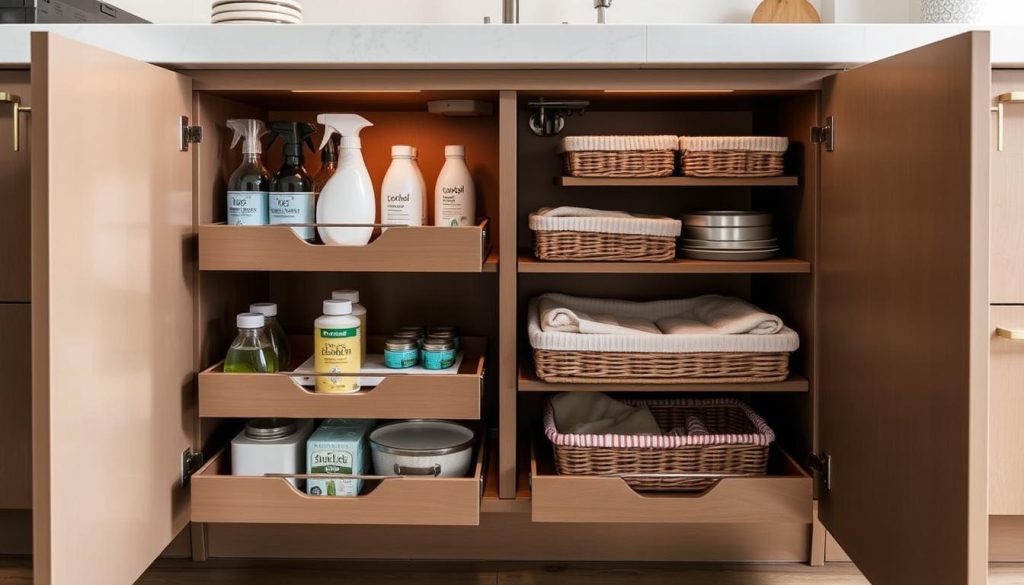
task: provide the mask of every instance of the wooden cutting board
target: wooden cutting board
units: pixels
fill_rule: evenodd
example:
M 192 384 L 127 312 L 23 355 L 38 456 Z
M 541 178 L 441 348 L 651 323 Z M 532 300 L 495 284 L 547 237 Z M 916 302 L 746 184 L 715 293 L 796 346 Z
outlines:
M 752 23 L 821 23 L 820 14 L 808 0 L 764 0 L 755 11 L 752 18 Z

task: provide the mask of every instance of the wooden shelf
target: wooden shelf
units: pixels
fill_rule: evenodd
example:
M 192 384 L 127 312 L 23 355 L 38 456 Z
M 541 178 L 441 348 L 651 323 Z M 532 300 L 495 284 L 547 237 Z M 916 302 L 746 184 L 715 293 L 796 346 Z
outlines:
M 537 376 L 532 365 L 521 366 L 518 375 L 518 392 L 561 392 L 565 391 L 588 392 L 630 392 L 645 393 L 678 392 L 752 393 L 771 392 L 809 392 L 809 382 L 805 377 L 791 373 L 790 379 L 780 382 L 725 384 L 711 383 L 676 384 L 628 384 L 606 383 L 591 384 L 549 383 L 541 381 Z
M 496 271 L 497 255 L 492 268 L 487 266 L 489 247 L 487 219 L 472 227 L 435 227 L 431 226 L 392 228 L 382 233 L 365 246 L 332 246 L 311 244 L 299 238 L 289 226 L 236 226 L 221 224 L 200 225 L 199 230 L 199 270 L 218 271 L 295 271 L 318 272 L 399 272 L 446 273 Z
M 554 178 L 555 185 L 566 187 L 790 187 L 799 185 L 799 178 L 795 176 L 752 178 L 706 178 L 673 176 L 669 177 L 635 178 L 591 178 L 564 176 Z
M 462 342 L 465 348 L 462 363 L 456 375 L 424 375 L 396 373 L 385 377 L 377 386 L 351 394 L 319 394 L 302 386 L 286 373 L 268 374 L 224 373 L 220 363 L 199 374 L 199 413 L 202 418 L 246 418 L 269 417 L 298 418 L 361 418 L 384 419 L 425 418 L 479 420 L 486 342 L 484 338 L 465 337 Z M 309 355 L 310 338 L 293 337 L 293 347 L 303 355 Z M 370 343 L 380 343 L 375 337 Z
M 811 272 L 811 265 L 809 261 L 783 257 L 757 261 L 712 261 L 685 259 L 678 259 L 668 262 L 555 262 L 538 260 L 529 252 L 520 252 L 518 260 L 518 272 L 538 274 L 570 274 L 575 273 L 606 274 L 720 274 L 724 273 L 741 274 L 803 274 Z
M 769 524 L 808 523 L 812 521 L 813 481 L 787 454 L 773 447 L 768 476 L 724 478 L 703 493 L 637 493 L 622 478 L 612 477 L 556 475 L 548 446 L 537 445 L 532 460 L 532 521 L 537 522 L 574 523 L 761 523 Z
M 473 526 L 479 524 L 484 453 L 478 445 L 473 476 L 464 478 L 439 478 L 405 477 L 364 482 L 363 495 L 351 497 L 322 497 L 310 496 L 293 487 L 287 479 L 271 477 L 247 477 L 230 475 L 230 446 L 219 452 L 191 478 L 191 520 L 195 522 L 285 524 L 339 524 Z

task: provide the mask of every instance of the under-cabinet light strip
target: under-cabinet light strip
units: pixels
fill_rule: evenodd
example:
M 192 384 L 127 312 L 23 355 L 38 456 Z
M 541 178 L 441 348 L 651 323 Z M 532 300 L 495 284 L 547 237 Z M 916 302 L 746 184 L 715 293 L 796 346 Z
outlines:
M 736 90 L 728 89 L 604 89 L 603 93 L 641 94 L 653 93 L 654 94 L 676 94 L 699 93 L 734 93 Z
M 290 93 L 421 93 L 421 90 L 417 89 L 292 89 Z

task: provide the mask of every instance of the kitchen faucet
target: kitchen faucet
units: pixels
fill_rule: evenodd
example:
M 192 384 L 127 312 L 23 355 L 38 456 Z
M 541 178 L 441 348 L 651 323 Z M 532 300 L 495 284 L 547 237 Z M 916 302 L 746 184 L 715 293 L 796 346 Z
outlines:
M 519 23 L 519 0 L 503 0 L 503 23 L 508 24 Z M 594 0 L 594 7 L 597 11 L 597 20 L 600 25 L 606 23 L 606 10 L 612 6 L 612 0 Z
M 594 0 L 594 7 L 597 11 L 597 20 L 598 24 L 606 24 L 606 10 L 611 7 L 612 0 Z

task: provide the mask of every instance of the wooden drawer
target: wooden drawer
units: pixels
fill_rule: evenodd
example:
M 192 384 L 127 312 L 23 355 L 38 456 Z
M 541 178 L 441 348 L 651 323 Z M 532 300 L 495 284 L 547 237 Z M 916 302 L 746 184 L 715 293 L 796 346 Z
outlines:
M 992 130 L 990 228 L 990 303 L 1024 303 L 1024 232 L 1021 228 L 1024 223 L 1024 199 L 1020 196 L 1024 189 L 1024 166 L 1020 163 L 1024 155 L 1024 105 L 1011 104 L 1004 107 L 1004 151 L 996 150 L 996 116 L 992 116 Z M 992 95 L 1024 90 L 1024 70 L 997 70 L 992 73 Z
M 473 227 L 409 227 L 389 229 L 365 246 L 332 246 L 311 244 L 299 238 L 291 228 L 282 226 L 234 226 L 222 224 L 200 225 L 199 230 L 199 261 L 201 270 L 238 271 L 260 271 L 403 272 L 484 272 L 489 248 L 487 219 L 478 225 Z M 486 270 L 493 271 L 497 268 L 488 261 Z
M 1024 306 L 992 306 L 990 310 L 990 322 L 993 333 L 990 348 L 989 450 L 989 513 L 993 515 L 1024 515 L 1024 427 L 1020 424 L 1024 417 L 1024 339 L 1018 340 L 1007 339 L 996 334 L 997 328 L 1012 330 L 1024 330 Z
M 532 465 L 532 518 L 536 522 L 594 523 L 812 523 L 812 480 L 790 457 L 779 449 L 773 449 L 769 475 L 765 477 L 724 479 L 700 495 L 642 494 L 634 491 L 621 478 L 588 476 L 561 476 L 556 474 L 549 444 L 540 444 L 535 447 Z
M 485 464 L 482 440 L 478 446 L 472 476 L 464 478 L 392 478 L 364 483 L 363 495 L 352 497 L 317 497 L 309 496 L 295 488 L 286 479 L 271 477 L 242 477 L 230 475 L 230 448 L 225 448 L 204 465 L 191 479 L 191 521 L 196 522 L 229 523 L 397 525 L 478 526 Z
M 199 374 L 199 411 L 201 417 L 224 418 L 278 417 L 295 418 L 365 418 L 388 419 L 427 418 L 467 420 L 480 418 L 480 412 L 486 343 L 485 338 L 465 337 L 463 361 L 457 374 L 422 375 L 397 373 L 383 377 L 377 385 L 352 394 L 318 394 L 298 383 L 295 378 L 286 373 L 268 374 L 230 374 L 222 372 L 222 362 Z M 309 355 L 310 337 L 293 337 L 293 347 L 303 355 Z M 370 352 L 383 340 L 375 337 L 370 343 Z

